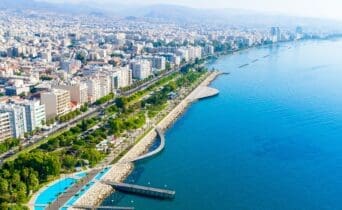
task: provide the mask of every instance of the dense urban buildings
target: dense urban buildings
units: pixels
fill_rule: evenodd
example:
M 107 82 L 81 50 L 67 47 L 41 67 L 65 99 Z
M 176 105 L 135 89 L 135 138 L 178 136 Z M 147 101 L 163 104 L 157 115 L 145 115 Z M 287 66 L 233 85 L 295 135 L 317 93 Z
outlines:
M 141 19 L 110 19 L 94 16 L 74 16 L 62 15 L 46 12 L 39 13 L 33 10 L 27 13 L 8 11 L 0 11 L 1 24 L 0 33 L 0 93 L 4 96 L 1 101 L 1 125 L 3 130 L 0 141 L 10 137 L 23 137 L 26 132 L 30 132 L 45 127 L 47 120 L 54 121 L 59 117 L 79 108 L 86 104 L 91 105 L 101 98 L 111 93 L 118 94 L 122 88 L 128 87 L 138 81 L 151 78 L 160 72 L 177 68 L 186 63 L 193 62 L 201 58 L 253 46 L 312 37 L 317 35 L 304 33 L 303 28 L 299 26 L 293 29 L 281 29 L 277 27 L 257 29 L 240 29 L 210 25 L 206 26 L 193 24 L 192 26 Z

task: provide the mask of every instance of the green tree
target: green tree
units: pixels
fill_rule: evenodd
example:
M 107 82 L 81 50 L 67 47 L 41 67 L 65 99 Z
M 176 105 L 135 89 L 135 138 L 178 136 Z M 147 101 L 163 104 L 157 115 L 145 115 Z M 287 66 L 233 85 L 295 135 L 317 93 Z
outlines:
M 0 178 L 0 193 L 1 195 L 7 193 L 8 191 L 9 185 L 7 180 L 3 178 Z
M 28 184 L 29 190 L 35 191 L 38 190 L 39 186 L 39 182 L 38 178 L 36 174 L 32 172 L 33 173 L 30 173 L 28 180 Z
M 74 156 L 70 155 L 65 155 L 62 160 L 62 166 L 68 169 L 73 169 L 75 166 L 77 162 L 77 160 Z
M 123 110 L 127 109 L 127 107 L 128 101 L 127 103 L 127 98 L 123 97 L 120 97 L 116 99 L 115 102 L 115 103 L 118 108 L 124 109 Z

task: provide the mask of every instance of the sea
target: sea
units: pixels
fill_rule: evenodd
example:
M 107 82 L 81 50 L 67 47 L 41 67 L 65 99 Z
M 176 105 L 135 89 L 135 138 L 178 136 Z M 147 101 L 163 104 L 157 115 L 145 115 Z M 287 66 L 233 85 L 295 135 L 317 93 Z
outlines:
M 207 64 L 210 69 L 214 68 L 230 74 L 220 75 L 211 85 L 221 91 L 218 96 L 195 102 L 166 132 L 166 146 L 164 151 L 156 157 L 137 164 L 132 174 L 127 178 L 126 182 L 147 186 L 176 190 L 176 197 L 172 200 L 160 200 L 119 193 L 114 193 L 105 199 L 103 206 L 126 206 L 133 207 L 137 210 L 338 210 L 342 209 L 342 40 L 331 40 L 303 41 L 277 44 L 245 50 L 224 56 Z

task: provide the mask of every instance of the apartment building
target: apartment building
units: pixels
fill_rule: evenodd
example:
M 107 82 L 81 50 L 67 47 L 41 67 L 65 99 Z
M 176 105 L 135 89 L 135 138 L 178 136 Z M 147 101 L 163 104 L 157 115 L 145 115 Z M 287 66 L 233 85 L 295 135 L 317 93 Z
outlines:
M 49 92 L 46 92 L 41 94 L 41 103 L 45 105 L 46 109 L 46 118 L 49 119 L 53 118 L 57 116 L 66 114 L 67 113 L 71 110 L 70 101 L 71 101 L 70 92 L 66 90 L 60 89 L 53 89 Z
M 5 112 L 1 113 L 0 114 L 0 143 L 7 139 L 11 138 L 12 137 L 12 133 L 10 119 L 9 113 Z

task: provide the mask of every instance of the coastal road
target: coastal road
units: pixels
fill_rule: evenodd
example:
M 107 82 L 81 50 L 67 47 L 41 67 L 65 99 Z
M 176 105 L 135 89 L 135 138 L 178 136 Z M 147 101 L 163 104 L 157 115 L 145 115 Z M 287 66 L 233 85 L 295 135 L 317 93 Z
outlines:
M 22 142 L 22 147 L 21 149 L 23 150 L 35 144 L 37 144 L 48 137 L 49 136 L 54 134 L 62 130 L 75 125 L 80 121 L 93 115 L 97 113 L 101 110 L 101 107 L 98 107 L 94 108 L 89 108 L 88 112 L 83 113 L 80 115 L 71 120 L 71 121 L 56 125 L 56 126 L 51 129 L 33 137 L 30 141 Z M 0 155 L 0 165 L 5 161 L 15 155 L 19 152 L 19 147 L 15 147 L 17 148 L 12 149 L 7 152 Z
M 126 91 L 122 93 L 121 94 L 121 95 L 126 96 L 132 95 L 132 94 L 141 90 L 143 90 L 151 86 L 152 85 L 160 79 L 171 74 L 180 70 L 182 68 L 176 68 L 178 69 L 171 70 L 164 73 L 158 76 L 153 78 L 145 83 L 130 90 Z

